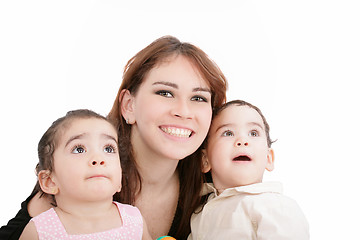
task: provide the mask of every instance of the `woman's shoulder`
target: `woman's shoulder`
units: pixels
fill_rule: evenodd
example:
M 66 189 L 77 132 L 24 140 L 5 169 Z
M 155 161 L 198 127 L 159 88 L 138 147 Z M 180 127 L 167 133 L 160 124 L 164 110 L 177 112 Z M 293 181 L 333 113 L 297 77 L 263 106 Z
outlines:
M 8 221 L 7 225 L 2 226 L 0 229 L 0 239 L 5 240 L 19 239 L 19 238 L 25 227 L 27 225 L 31 218 L 28 211 L 28 205 L 30 201 L 35 195 L 36 194 L 31 194 L 26 200 L 21 203 L 21 208 L 18 212 L 15 217 Z

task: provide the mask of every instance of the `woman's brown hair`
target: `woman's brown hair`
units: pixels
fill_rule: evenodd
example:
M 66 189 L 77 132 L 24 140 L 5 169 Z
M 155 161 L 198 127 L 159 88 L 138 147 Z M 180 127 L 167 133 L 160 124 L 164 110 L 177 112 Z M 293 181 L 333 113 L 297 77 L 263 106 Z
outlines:
M 108 116 L 109 120 L 118 128 L 120 139 L 119 139 L 121 163 L 123 171 L 122 180 L 122 190 L 120 193 L 120 202 L 134 205 L 137 191 L 141 191 L 141 178 L 137 169 L 130 138 L 131 126 L 127 124 L 121 114 L 120 110 L 122 98 L 121 92 L 125 89 L 129 91 L 134 96 L 150 70 L 157 66 L 170 57 L 180 55 L 185 57 L 193 64 L 210 87 L 211 93 L 211 104 L 214 109 L 223 104 L 226 100 L 227 81 L 224 75 L 218 67 L 201 49 L 189 43 L 181 42 L 176 38 L 171 36 L 165 36 L 156 40 L 139 52 L 128 61 L 124 69 L 123 80 L 112 108 Z M 186 239 L 190 231 L 190 219 L 191 215 L 200 202 L 200 192 L 202 187 L 203 177 L 201 170 L 201 151 L 198 149 L 197 151 L 179 162 L 177 169 L 179 174 L 180 182 L 180 188 L 178 206 L 174 219 L 178 222 L 176 229 L 170 229 L 170 233 L 177 239 Z

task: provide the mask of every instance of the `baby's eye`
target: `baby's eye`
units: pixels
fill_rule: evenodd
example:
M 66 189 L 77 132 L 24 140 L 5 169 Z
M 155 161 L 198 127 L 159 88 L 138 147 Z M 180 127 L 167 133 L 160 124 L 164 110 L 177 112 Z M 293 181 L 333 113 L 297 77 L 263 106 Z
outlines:
M 159 90 L 161 91 L 158 91 L 155 93 L 161 96 L 170 98 L 174 96 L 173 95 L 170 91 L 163 90 Z
M 104 149 L 104 152 L 109 153 L 115 153 L 116 152 L 116 148 L 110 145 L 108 147 L 107 145 Z
M 228 136 L 234 136 L 234 133 L 232 131 L 228 130 L 227 130 L 223 132 L 222 135 L 223 136 L 227 137 Z
M 190 99 L 193 101 L 204 102 L 208 102 L 207 98 L 206 98 L 202 96 L 195 96 Z
M 260 136 L 259 135 L 258 131 L 254 130 L 252 130 L 251 132 L 250 130 L 249 136 L 254 137 Z
M 72 151 L 72 153 L 76 154 L 83 153 L 85 152 L 85 148 L 82 146 L 75 146 Z

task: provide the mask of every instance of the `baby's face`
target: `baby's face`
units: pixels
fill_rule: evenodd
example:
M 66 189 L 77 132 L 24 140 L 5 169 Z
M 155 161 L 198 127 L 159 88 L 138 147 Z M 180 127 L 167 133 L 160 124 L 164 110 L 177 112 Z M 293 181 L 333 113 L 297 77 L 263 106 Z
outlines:
M 209 133 L 208 146 L 206 150 L 206 154 L 211 168 L 211 173 L 215 187 L 221 192 L 227 188 L 252 184 L 261 182 L 263 177 L 264 169 L 271 171 L 273 168 L 273 150 L 267 146 L 267 138 L 263 121 L 260 115 L 255 109 L 245 106 L 231 105 L 219 113 L 213 121 Z

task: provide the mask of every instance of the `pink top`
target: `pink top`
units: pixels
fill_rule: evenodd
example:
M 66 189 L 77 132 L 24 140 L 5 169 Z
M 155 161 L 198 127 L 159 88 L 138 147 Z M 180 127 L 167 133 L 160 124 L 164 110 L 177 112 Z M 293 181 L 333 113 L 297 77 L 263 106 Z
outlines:
M 108 239 L 133 239 L 135 240 L 142 239 L 143 229 L 143 224 L 142 217 L 139 210 L 135 207 L 130 205 L 114 202 L 116 205 L 122 218 L 123 226 L 118 228 L 112 229 L 102 232 L 87 234 L 72 235 L 68 235 L 55 210 L 52 208 L 45 212 L 31 219 L 35 224 L 38 234 L 39 240 L 46 239 L 80 240 L 99 239 L 105 240 Z

